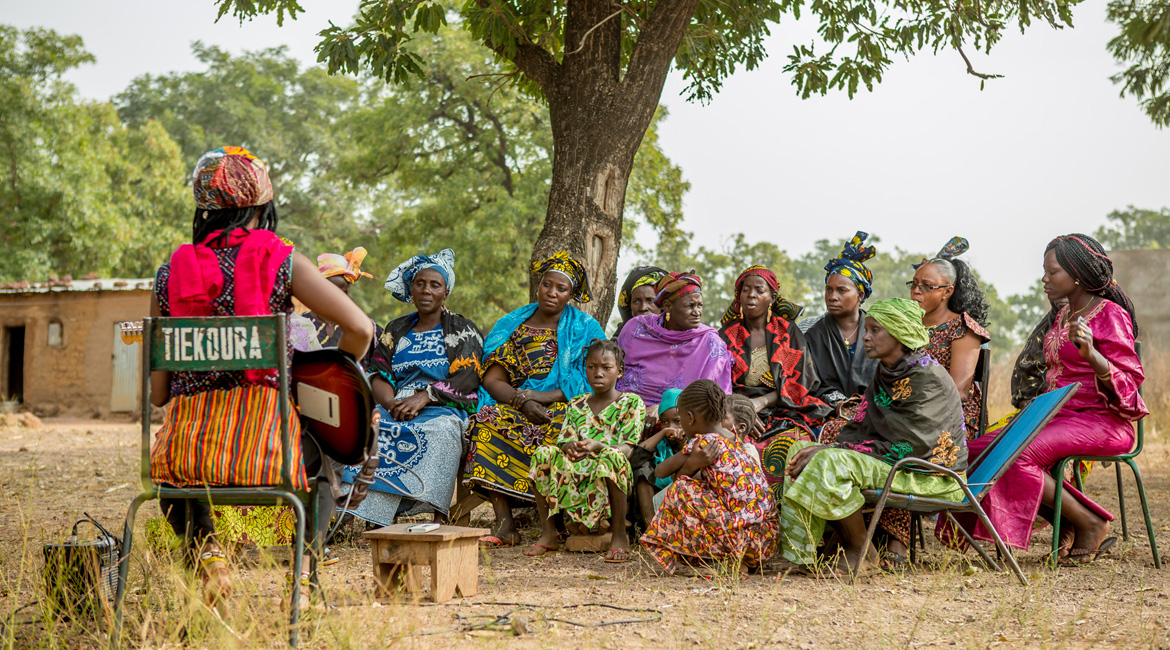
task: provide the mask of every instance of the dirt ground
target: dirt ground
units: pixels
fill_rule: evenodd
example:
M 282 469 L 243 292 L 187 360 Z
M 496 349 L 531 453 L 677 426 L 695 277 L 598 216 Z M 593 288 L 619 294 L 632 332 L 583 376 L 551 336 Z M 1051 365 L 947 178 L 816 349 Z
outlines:
M 302 648 L 435 647 L 489 647 L 690 648 L 694 647 L 1001 648 L 1170 648 L 1170 570 L 1154 570 L 1132 477 L 1126 476 L 1126 493 L 1132 538 L 1094 566 L 1050 572 L 1041 563 L 1051 539 L 1046 529 L 1036 532 L 1031 550 L 1018 556 L 1031 584 L 1023 588 L 1010 573 L 991 573 L 971 554 L 968 562 L 929 539 L 924 564 L 904 573 L 866 578 L 853 585 L 767 571 L 762 575 L 708 579 L 663 576 L 642 551 L 628 564 L 605 564 L 600 555 L 560 553 L 536 560 L 521 556 L 519 549 L 500 549 L 481 554 L 479 595 L 442 606 L 374 600 L 369 551 L 350 542 L 334 547 L 342 561 L 321 571 L 331 609 L 305 621 Z M 84 510 L 119 531 L 129 502 L 138 488 L 138 427 L 127 422 L 47 421 L 42 429 L 0 427 L 0 647 L 101 647 L 108 629 L 105 622 L 63 622 L 52 618 L 37 602 L 42 543 L 60 539 Z M 186 589 L 187 580 L 167 557 L 157 557 L 136 543 L 127 618 L 129 644 L 138 647 L 283 647 L 283 617 L 278 599 L 284 585 L 286 551 L 237 559 L 236 591 L 222 621 L 199 607 Z M 1170 447 L 1155 441 L 1140 458 L 1160 546 L 1170 550 Z M 1088 493 L 1116 513 L 1117 499 L 1113 468 L 1097 468 L 1087 482 Z M 465 624 L 487 622 L 516 608 L 491 602 L 538 605 L 512 613 L 529 634 L 467 629 Z M 654 621 L 582 628 L 572 624 L 650 618 Z M 146 517 L 159 517 L 156 504 L 143 508 L 138 531 Z M 570 606 L 595 603 L 647 611 Z M 491 510 L 479 509 L 474 523 L 485 524 Z

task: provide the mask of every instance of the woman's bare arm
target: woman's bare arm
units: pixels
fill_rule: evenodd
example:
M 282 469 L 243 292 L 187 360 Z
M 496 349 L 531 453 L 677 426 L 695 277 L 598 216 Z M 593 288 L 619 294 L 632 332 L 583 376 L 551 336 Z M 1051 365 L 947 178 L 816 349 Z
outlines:
M 969 331 L 962 337 L 955 340 L 950 344 L 951 354 L 951 361 L 949 372 L 961 396 L 965 396 L 973 384 L 975 370 L 977 365 L 981 340 L 973 333 Z

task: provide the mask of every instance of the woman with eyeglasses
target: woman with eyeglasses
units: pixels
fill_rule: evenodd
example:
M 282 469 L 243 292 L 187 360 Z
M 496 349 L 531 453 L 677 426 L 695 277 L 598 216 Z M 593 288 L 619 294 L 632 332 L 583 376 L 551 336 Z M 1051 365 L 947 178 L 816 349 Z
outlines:
M 917 302 L 926 313 L 922 321 L 929 331 L 930 341 L 924 350 L 949 372 L 961 394 L 968 442 L 983 434 L 979 429 L 979 414 L 983 399 L 981 387 L 975 384 L 975 373 L 980 347 L 991 339 L 986 329 L 989 304 L 969 265 L 957 258 L 969 249 L 966 238 L 953 237 L 936 256 L 917 265 L 913 280 L 907 282 L 911 299 Z

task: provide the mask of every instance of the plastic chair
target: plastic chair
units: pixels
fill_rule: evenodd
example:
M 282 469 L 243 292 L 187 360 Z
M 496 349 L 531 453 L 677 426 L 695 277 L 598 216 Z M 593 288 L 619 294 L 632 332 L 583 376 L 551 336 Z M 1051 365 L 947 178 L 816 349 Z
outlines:
M 882 490 L 863 490 L 862 494 L 874 507 L 864 546 L 868 547 L 874 535 L 882 511 L 887 504 L 911 512 L 913 518 L 919 519 L 922 514 L 944 513 L 952 524 L 976 550 L 985 562 L 996 571 L 1000 570 L 999 566 L 964 528 L 955 521 L 952 512 L 969 512 L 974 514 L 993 537 L 998 552 L 1006 558 L 1012 570 L 1022 585 L 1027 586 L 1027 580 L 1010 551 L 988 518 L 979 501 L 1079 388 L 1081 384 L 1075 383 L 1041 395 L 1025 408 L 969 466 L 968 480 L 951 470 L 917 458 L 904 458 L 894 464 Z M 956 479 L 965 496 L 962 501 L 954 502 L 892 492 L 891 485 L 897 471 L 908 466 L 916 466 Z M 911 539 L 911 551 L 915 547 Z
M 288 505 L 295 514 L 292 567 L 293 574 L 289 638 L 290 646 L 297 647 L 299 607 L 295 606 L 299 592 L 305 542 L 306 512 L 311 526 L 315 527 L 319 518 L 316 478 L 309 477 L 311 491 L 293 489 L 290 418 L 294 416 L 289 396 L 289 376 L 287 356 L 287 327 L 285 314 L 254 317 L 148 318 L 143 320 L 141 477 L 143 490 L 131 503 L 127 515 L 119 564 L 119 574 L 111 646 L 117 646 L 121 640 L 121 621 L 137 510 L 147 501 L 159 498 L 196 500 L 207 503 L 249 505 Z M 207 486 L 183 488 L 162 487 L 153 483 L 150 472 L 151 428 L 151 371 L 257 370 L 277 368 L 280 393 L 278 407 L 280 420 L 282 449 L 281 484 L 276 486 Z M 220 328 L 246 328 L 252 346 L 236 347 L 231 359 L 193 360 L 195 355 L 176 345 L 179 328 L 223 329 Z M 310 585 L 317 585 L 317 559 L 321 553 L 323 541 L 318 534 L 310 561 Z M 192 511 L 188 509 L 188 524 L 183 534 L 189 545 L 192 526 Z M 248 355 L 239 354 L 247 348 Z
M 1124 463 L 1130 467 L 1134 475 L 1140 501 L 1142 506 L 1146 529 L 1155 567 L 1161 569 L 1161 561 L 1156 543 L 1155 534 L 1141 475 L 1134 459 L 1141 453 L 1144 443 L 1144 417 L 1136 423 L 1136 443 L 1134 449 L 1129 453 L 1113 456 L 1071 456 L 1063 459 L 1054 467 L 1052 474 L 1056 484 L 1054 499 L 1053 535 L 1052 550 L 1050 560 L 1054 568 L 1058 566 L 1057 561 L 1061 523 L 1061 501 L 1063 490 L 1063 478 L 1066 466 L 1071 462 L 1080 461 L 1111 462 L 1115 464 L 1120 514 L 1124 540 L 1129 541 L 1128 527 L 1125 512 L 1125 503 L 1121 464 Z M 1142 349 L 1141 341 L 1135 341 L 1135 349 L 1140 361 Z M 1083 489 L 1083 483 L 1078 473 L 1076 480 L 1078 489 Z M 1143 388 L 1139 386 L 1139 395 L 1143 394 Z

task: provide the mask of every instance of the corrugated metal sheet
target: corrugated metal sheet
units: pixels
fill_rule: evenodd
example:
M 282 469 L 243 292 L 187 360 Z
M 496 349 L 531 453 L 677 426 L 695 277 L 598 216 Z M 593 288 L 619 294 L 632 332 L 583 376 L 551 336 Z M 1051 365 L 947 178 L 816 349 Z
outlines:
M 113 333 L 114 342 L 112 363 L 113 369 L 113 376 L 110 408 L 110 412 L 133 412 L 138 410 L 141 390 L 141 344 L 127 344 L 122 341 L 119 323 L 115 323 Z

